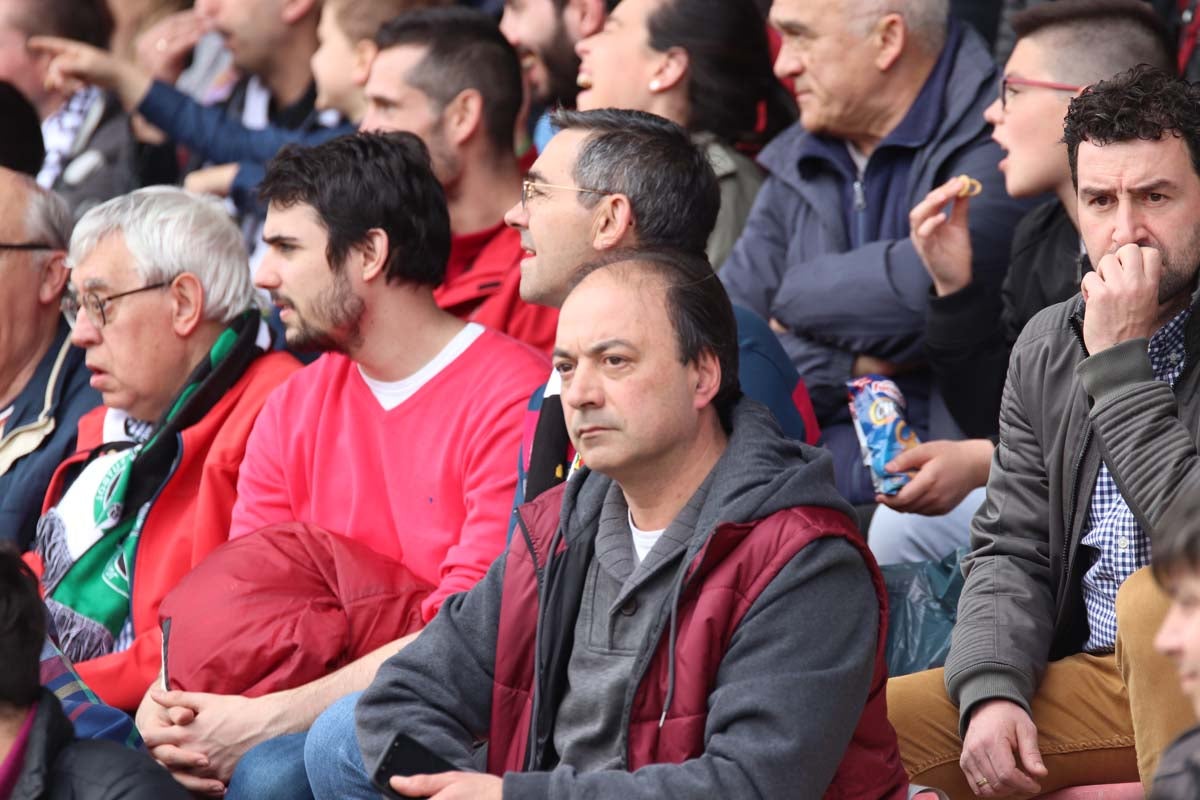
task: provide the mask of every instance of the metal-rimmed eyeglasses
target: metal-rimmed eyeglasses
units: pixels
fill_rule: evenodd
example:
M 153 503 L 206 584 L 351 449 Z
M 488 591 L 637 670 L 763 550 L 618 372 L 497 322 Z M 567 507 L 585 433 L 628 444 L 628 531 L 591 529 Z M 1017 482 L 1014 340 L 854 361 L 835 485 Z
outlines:
M 522 209 L 527 208 L 528 199 L 534 190 L 551 189 L 558 189 L 576 192 L 577 193 L 588 193 L 602 195 L 610 194 L 604 191 L 586 188 L 545 183 L 536 181 L 527 178 L 522 180 L 521 205 Z
M 1079 92 L 1086 87 L 1063 83 L 1023 78 L 1005 75 L 1000 78 L 999 96 L 1002 110 L 1006 111 L 1009 100 L 1009 86 L 1022 86 L 1049 89 L 1057 91 Z
M 85 292 L 81 297 L 70 291 L 63 294 L 60 303 L 60 309 L 71 328 L 75 327 L 79 310 L 83 309 L 87 315 L 89 320 L 97 329 L 101 329 L 107 325 L 107 316 L 109 304 L 120 298 L 168 286 L 168 282 L 159 282 L 135 289 L 106 296 L 102 296 L 93 291 Z

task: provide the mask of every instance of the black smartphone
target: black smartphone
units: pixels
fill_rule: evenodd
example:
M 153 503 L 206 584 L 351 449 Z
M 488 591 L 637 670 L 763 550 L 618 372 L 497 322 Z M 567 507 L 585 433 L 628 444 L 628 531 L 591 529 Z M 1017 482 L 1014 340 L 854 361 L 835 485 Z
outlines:
M 390 778 L 395 775 L 406 776 L 421 774 L 434 774 L 461 770 L 403 732 L 395 736 L 380 762 L 372 779 L 373 785 L 391 799 L 407 800 L 393 790 L 388 783 Z

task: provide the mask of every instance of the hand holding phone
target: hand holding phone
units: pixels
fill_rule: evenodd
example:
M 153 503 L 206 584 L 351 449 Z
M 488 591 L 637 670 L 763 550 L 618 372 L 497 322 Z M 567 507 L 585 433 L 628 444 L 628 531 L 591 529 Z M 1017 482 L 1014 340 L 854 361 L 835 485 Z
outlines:
M 390 788 L 389 779 L 395 775 L 405 776 L 433 774 L 458 771 L 461 769 L 434 753 L 422 744 L 406 734 L 400 732 L 394 738 L 378 765 L 372 779 L 373 785 L 388 797 L 398 800 L 407 800 Z

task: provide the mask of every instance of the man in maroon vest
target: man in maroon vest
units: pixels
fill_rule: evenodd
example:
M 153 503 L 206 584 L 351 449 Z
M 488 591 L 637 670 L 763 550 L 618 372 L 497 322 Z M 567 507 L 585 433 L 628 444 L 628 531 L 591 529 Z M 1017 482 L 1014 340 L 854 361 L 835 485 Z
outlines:
M 452 764 L 470 770 L 476 743 L 487 741 L 487 774 L 468 771 L 391 778 L 391 788 L 405 796 L 449 798 L 613 798 L 806 797 L 903 798 L 907 784 L 885 708 L 885 595 L 881 578 L 836 490 L 829 454 L 783 437 L 766 408 L 740 396 L 734 316 L 726 294 L 704 259 L 670 251 L 614 253 L 581 269 L 562 309 L 554 354 L 569 435 L 585 465 L 570 480 L 521 508 L 512 546 L 472 591 L 451 597 L 417 640 L 383 665 L 355 711 L 365 765 L 373 775 L 398 733 L 412 737 Z

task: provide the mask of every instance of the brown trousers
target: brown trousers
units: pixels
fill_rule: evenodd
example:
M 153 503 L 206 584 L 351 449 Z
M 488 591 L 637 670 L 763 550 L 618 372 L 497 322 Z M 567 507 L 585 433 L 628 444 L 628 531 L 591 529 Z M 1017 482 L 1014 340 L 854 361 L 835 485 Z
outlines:
M 1040 781 L 1043 792 L 1079 785 L 1139 781 L 1148 791 L 1161 753 L 1176 736 L 1196 723 L 1191 702 L 1181 693 L 1173 663 L 1153 650 L 1153 640 L 1170 604 L 1146 567 L 1128 578 L 1117 596 L 1118 635 L 1115 655 L 1078 654 L 1049 664 L 1032 704 L 1032 714 L 1048 776 Z M 959 766 L 962 743 L 958 733 L 959 709 L 950 701 L 945 690 L 943 669 L 890 679 L 888 687 L 889 717 L 898 734 L 902 760 L 913 783 L 940 788 L 956 800 L 975 796 Z

